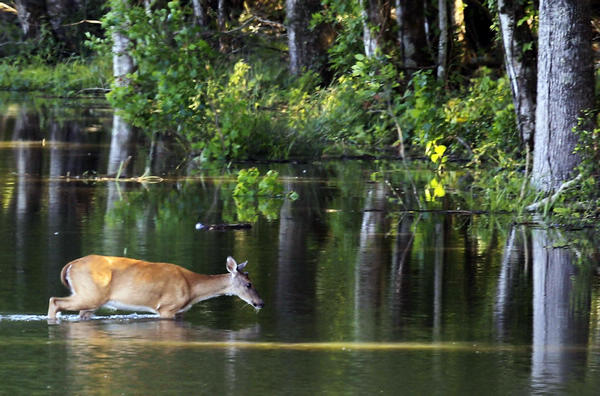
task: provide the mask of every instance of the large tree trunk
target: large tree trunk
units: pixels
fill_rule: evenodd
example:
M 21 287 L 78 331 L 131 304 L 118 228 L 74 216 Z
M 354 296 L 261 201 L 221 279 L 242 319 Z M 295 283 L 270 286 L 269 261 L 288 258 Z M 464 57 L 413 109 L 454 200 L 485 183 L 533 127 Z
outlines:
M 319 66 L 318 61 L 322 51 L 319 42 L 318 33 L 317 29 L 311 30 L 309 26 L 313 13 L 317 12 L 321 6 L 320 0 L 286 0 L 286 15 L 288 36 L 289 56 L 289 69 L 292 74 L 296 74 L 300 73 L 305 69 L 315 68 Z
M 398 25 L 398 39 L 403 67 L 410 69 L 417 69 L 430 63 L 430 58 L 425 29 L 424 3 L 410 0 L 395 0 L 396 12 L 396 18 Z
M 532 174 L 532 182 L 539 190 L 552 191 L 572 176 L 572 172 L 580 159 L 574 152 L 578 137 L 572 132 L 583 109 L 591 109 L 594 104 L 594 83 L 591 41 L 590 0 L 542 0 L 540 4 L 539 21 L 539 42 L 536 121 L 534 143 L 534 158 Z
M 506 70 L 510 81 L 513 101 L 515 109 L 517 124 L 523 144 L 530 150 L 533 146 L 533 138 L 535 130 L 536 76 L 537 71 L 535 47 L 524 49 L 527 44 L 535 43 L 532 32 L 527 23 L 518 24 L 525 16 L 525 3 L 518 0 L 498 0 L 499 19 L 503 42 Z

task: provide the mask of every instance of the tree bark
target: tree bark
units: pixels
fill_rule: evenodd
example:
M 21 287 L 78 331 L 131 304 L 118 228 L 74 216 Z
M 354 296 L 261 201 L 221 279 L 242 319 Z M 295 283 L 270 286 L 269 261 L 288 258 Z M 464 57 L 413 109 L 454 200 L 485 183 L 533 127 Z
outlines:
M 227 9 L 228 3 L 227 5 L 227 0 L 218 0 L 217 11 L 217 27 L 219 32 L 225 32 L 227 29 L 227 16 L 228 14 Z M 226 53 L 229 48 L 229 39 L 223 34 L 219 36 L 219 51 L 222 53 Z
M 205 0 L 192 0 L 194 16 L 194 20 L 197 25 L 204 27 L 206 27 L 208 23 L 208 19 L 207 17 Z
M 404 0 L 395 0 L 396 14 L 396 18 L 398 26 L 398 39 L 402 63 L 405 68 L 415 69 L 429 64 L 430 60 L 429 51 L 425 29 L 424 3 L 416 1 Z
M 499 23 L 502 35 L 506 70 L 511 85 L 512 97 L 515 109 L 517 124 L 523 144 L 531 150 L 533 146 L 533 138 L 535 130 L 536 83 L 537 66 L 536 61 L 537 52 L 534 45 L 534 39 L 532 31 L 527 23 L 522 23 L 518 26 L 518 21 L 525 17 L 525 2 L 518 0 L 498 0 Z M 525 49 L 528 43 L 532 48 Z
M 15 3 L 18 14 L 18 18 L 24 38 L 29 39 L 37 37 L 40 31 L 41 26 L 46 17 L 46 0 L 16 0 Z
M 448 19 L 448 11 L 447 0 L 438 0 L 438 25 L 440 33 L 438 43 L 437 70 L 437 79 L 444 81 L 447 79 L 447 68 L 449 48 Z
M 135 67 L 133 59 L 129 52 L 133 44 L 130 39 L 125 33 L 128 29 L 127 22 L 122 22 L 121 26 L 113 26 L 110 33 L 113 43 L 112 47 L 113 61 L 113 78 L 114 76 L 116 86 L 126 86 L 130 84 L 130 82 L 126 75 L 132 73 Z
M 542 0 L 540 4 L 539 21 L 539 41 L 536 120 L 534 142 L 532 184 L 542 191 L 552 191 L 573 176 L 572 172 L 581 159 L 574 152 L 577 142 L 577 136 L 571 131 L 577 124 L 578 118 L 583 110 L 592 108 L 594 104 L 594 81 L 591 42 L 590 0 Z
M 313 13 L 317 12 L 321 6 L 320 0 L 286 0 L 286 15 L 288 36 L 289 58 L 289 69 L 292 74 L 299 74 L 305 69 L 314 69 L 318 67 L 318 61 L 322 51 L 319 42 L 318 33 L 317 29 L 311 30 L 309 26 Z
M 72 1 L 66 0 L 46 0 L 46 6 L 48 18 L 51 27 L 59 40 L 66 42 L 67 38 L 65 30 L 63 26 L 65 19 L 71 14 L 73 14 L 76 8 Z
M 390 11 L 383 0 L 359 0 L 363 25 L 363 39 L 365 54 L 368 57 L 373 57 L 381 47 L 383 34 L 385 29 L 386 19 L 386 10 Z

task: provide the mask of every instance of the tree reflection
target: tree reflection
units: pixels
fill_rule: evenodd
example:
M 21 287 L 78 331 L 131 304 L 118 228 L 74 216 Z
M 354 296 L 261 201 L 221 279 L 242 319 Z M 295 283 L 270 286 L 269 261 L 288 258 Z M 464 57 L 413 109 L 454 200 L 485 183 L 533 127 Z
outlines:
M 531 283 L 531 273 L 530 236 L 524 227 L 511 226 L 502 254 L 502 258 L 495 295 L 494 306 L 494 321 L 497 339 L 501 342 L 523 343 L 529 341 L 526 333 L 520 324 L 529 322 L 532 315 L 530 302 L 532 290 Z
M 541 388 L 545 392 L 554 392 L 569 381 L 581 379 L 583 374 L 581 370 L 587 358 L 586 350 L 571 351 L 569 347 L 588 344 L 591 285 L 589 277 L 583 265 L 577 265 L 573 252 L 568 249 L 552 247 L 565 239 L 556 231 L 537 228 L 532 230 L 533 262 L 533 345 L 531 375 L 532 389 L 537 390 Z
M 356 339 L 371 339 L 376 338 L 378 319 L 377 309 L 382 302 L 382 289 L 384 284 L 385 264 L 388 260 L 389 254 L 386 248 L 385 234 L 388 228 L 386 208 L 387 198 L 387 186 L 383 183 L 376 183 L 368 185 L 362 221 L 360 229 L 355 278 L 354 302 Z

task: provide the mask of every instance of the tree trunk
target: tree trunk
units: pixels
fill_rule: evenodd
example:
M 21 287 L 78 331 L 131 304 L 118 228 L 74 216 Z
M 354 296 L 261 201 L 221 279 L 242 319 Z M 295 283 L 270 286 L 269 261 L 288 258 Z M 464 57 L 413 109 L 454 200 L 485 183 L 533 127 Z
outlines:
M 121 169 L 120 176 L 128 176 L 131 166 L 127 166 L 128 158 L 133 154 L 132 145 L 134 141 L 134 128 L 121 117 L 115 114 L 113 117 L 113 126 L 108 159 L 107 175 L 112 176 L 118 175 Z
M 127 26 L 117 26 L 112 28 L 111 35 L 113 42 L 112 48 L 113 60 L 113 78 L 114 76 L 116 86 L 126 86 L 130 84 L 129 80 L 126 76 L 134 71 L 134 61 L 132 57 L 129 53 L 132 43 L 129 37 L 125 33 L 127 30 Z
M 192 0 L 194 16 L 194 22 L 200 26 L 207 27 L 208 21 L 206 10 L 206 5 L 204 0 Z
M 388 8 L 383 0 L 360 0 L 361 14 L 363 25 L 363 39 L 365 54 L 368 57 L 373 57 L 381 47 L 383 34 L 385 30 L 386 19 Z
M 217 13 L 217 23 L 218 31 L 222 33 L 227 30 L 227 7 L 226 0 L 218 0 Z M 227 52 L 229 47 L 229 40 L 225 35 L 221 34 L 219 37 L 219 52 L 223 53 Z
M 438 20 L 440 35 L 439 33 L 437 66 L 437 76 L 439 80 L 445 81 L 447 78 L 447 68 L 449 47 L 448 20 L 448 11 L 447 0 L 438 0 Z
M 525 17 L 525 3 L 518 0 L 498 0 L 499 19 L 503 42 L 506 70 L 510 81 L 513 101 L 515 109 L 517 124 L 523 144 L 531 150 L 533 146 L 533 138 L 535 130 L 536 77 L 537 68 L 536 63 L 536 50 L 533 45 L 534 41 L 533 33 L 527 23 L 521 23 L 520 27 L 517 23 Z M 528 49 L 524 49 L 528 44 L 533 46 Z
M 463 66 L 466 63 L 468 58 L 467 52 L 468 52 L 466 40 L 466 29 L 464 11 L 465 3 L 461 0 L 453 0 L 451 3 L 451 27 L 452 47 L 453 53 L 457 55 L 457 61 L 460 61 Z
M 16 0 L 15 3 L 18 14 L 18 18 L 23 35 L 26 39 L 29 39 L 37 37 L 40 31 L 41 26 L 46 18 L 46 0 Z
M 591 42 L 590 0 L 542 0 L 540 4 L 539 21 L 539 45 L 537 91 L 536 124 L 534 140 L 534 154 L 532 174 L 532 183 L 539 189 L 545 191 L 555 190 L 565 181 L 572 177 L 572 172 L 580 160 L 574 152 L 578 137 L 571 131 L 577 124 L 577 119 L 583 110 L 592 108 L 594 104 L 594 81 Z
M 416 69 L 429 64 L 430 60 L 426 35 L 425 28 L 424 3 L 416 1 L 404 0 L 395 0 L 396 12 L 396 18 L 398 25 L 398 39 L 402 63 L 405 68 Z
M 75 6 L 70 0 L 46 0 L 46 6 L 48 18 L 52 29 L 58 39 L 64 42 L 68 40 L 63 24 L 65 19 L 76 10 L 74 10 Z M 67 45 L 71 46 L 75 43 L 66 43 Z
M 309 27 L 312 15 L 320 9 L 320 0 L 286 0 L 286 15 L 288 36 L 289 56 L 289 69 L 292 74 L 299 74 L 305 69 L 314 69 L 318 67 L 318 60 L 322 52 L 319 42 L 318 33 L 317 29 L 311 30 Z

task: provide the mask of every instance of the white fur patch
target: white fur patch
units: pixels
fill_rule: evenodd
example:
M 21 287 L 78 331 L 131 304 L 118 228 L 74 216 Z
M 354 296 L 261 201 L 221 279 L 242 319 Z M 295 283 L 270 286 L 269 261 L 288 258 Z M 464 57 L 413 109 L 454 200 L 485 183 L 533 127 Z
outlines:
M 70 271 L 72 267 L 72 265 L 68 265 L 70 266 L 67 268 L 65 277 L 70 290 L 73 296 L 74 295 L 76 294 L 74 288 L 73 288 L 70 276 Z
M 111 300 L 102 306 L 106 308 L 114 310 L 135 311 L 140 311 L 153 313 L 158 314 L 157 310 L 146 306 L 142 306 L 126 304 L 116 301 Z

